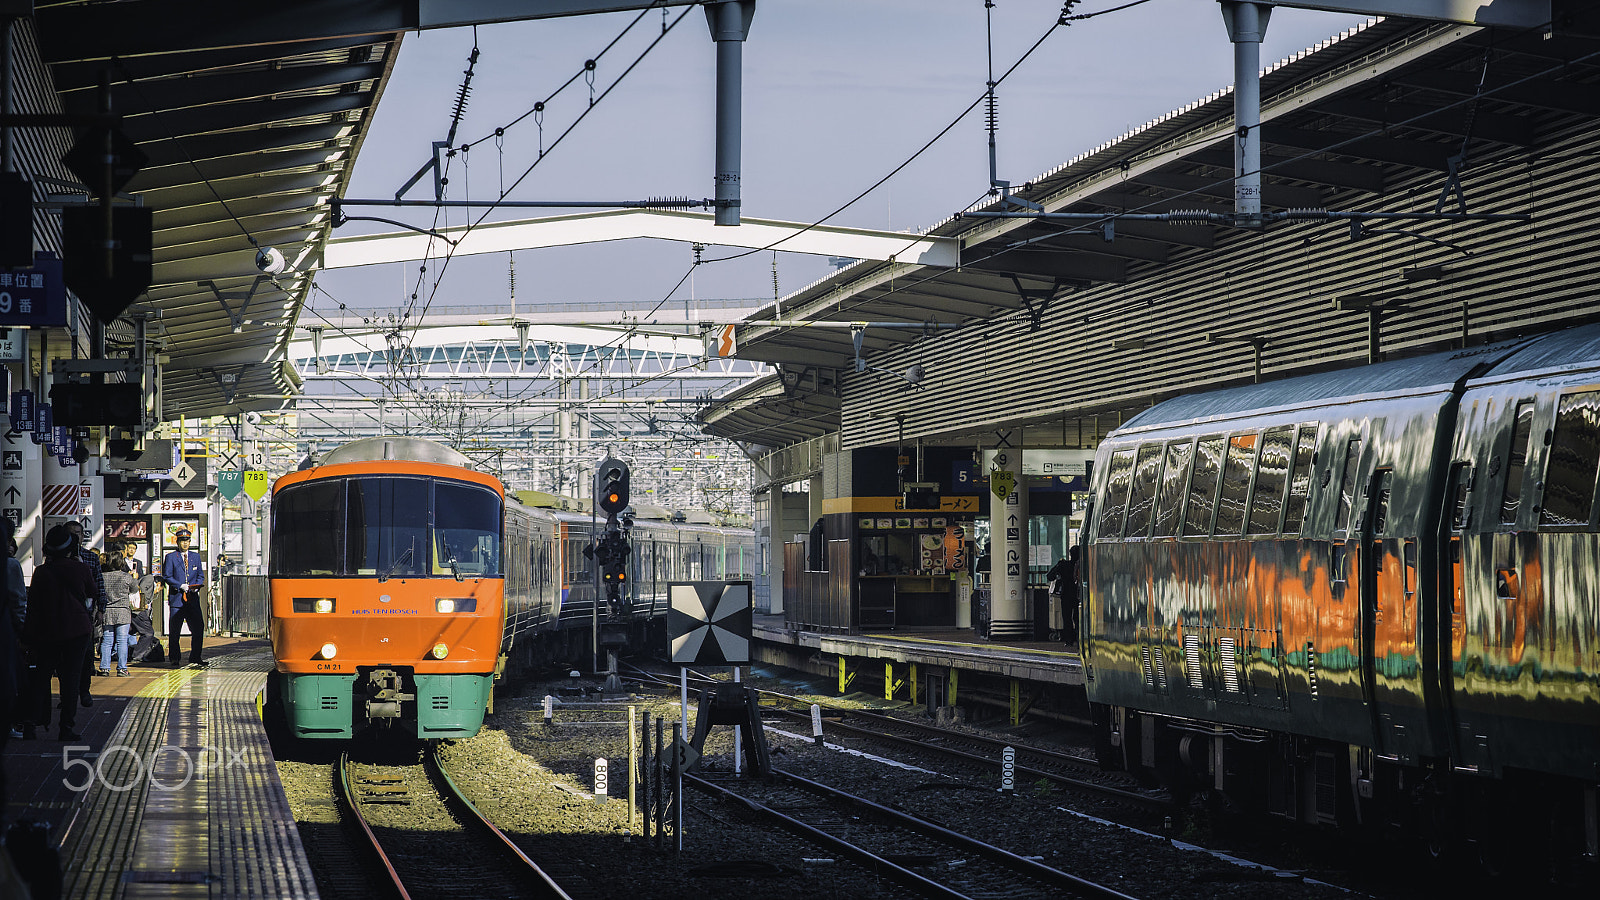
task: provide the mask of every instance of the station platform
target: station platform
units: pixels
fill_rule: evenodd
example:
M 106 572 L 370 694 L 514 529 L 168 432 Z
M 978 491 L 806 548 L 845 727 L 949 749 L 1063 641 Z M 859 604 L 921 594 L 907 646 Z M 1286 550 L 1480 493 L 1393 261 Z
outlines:
M 881 659 L 889 662 L 953 669 L 1049 684 L 1080 685 L 1084 683 L 1083 663 L 1075 645 L 1042 641 L 993 641 L 980 638 L 973 629 L 937 628 L 915 628 L 866 632 L 852 635 L 811 632 L 788 624 L 782 615 L 759 615 L 754 615 L 753 640 L 792 652 L 808 650 L 825 655 L 855 659 Z
M 318 892 L 259 717 L 257 699 L 273 661 L 266 639 L 207 638 L 205 666 L 130 665 L 130 677 L 94 677 L 92 686 L 93 706 L 80 710 L 77 728 L 84 739 L 70 742 L 54 741 L 55 728 L 39 729 L 36 740 L 8 740 L 3 757 L 8 790 L 4 823 L 31 820 L 45 824 L 60 857 L 63 898 L 315 898 Z

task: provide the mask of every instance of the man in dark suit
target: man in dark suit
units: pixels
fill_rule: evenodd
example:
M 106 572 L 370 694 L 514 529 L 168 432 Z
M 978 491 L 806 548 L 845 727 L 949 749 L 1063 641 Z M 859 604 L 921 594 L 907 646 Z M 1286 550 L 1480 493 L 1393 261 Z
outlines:
M 202 651 L 205 624 L 201 607 L 202 590 L 206 583 L 203 559 L 198 552 L 190 548 L 191 534 L 187 528 L 181 528 L 173 534 L 178 548 L 166 554 L 163 563 L 162 580 L 168 585 L 171 610 L 169 618 L 167 661 L 176 666 L 181 664 L 178 647 L 182 627 L 187 622 L 191 632 L 189 663 L 203 666 Z
M 135 541 L 130 540 L 122 543 L 121 548 L 125 568 L 137 578 L 141 578 L 146 574 L 143 563 L 136 558 L 137 546 Z

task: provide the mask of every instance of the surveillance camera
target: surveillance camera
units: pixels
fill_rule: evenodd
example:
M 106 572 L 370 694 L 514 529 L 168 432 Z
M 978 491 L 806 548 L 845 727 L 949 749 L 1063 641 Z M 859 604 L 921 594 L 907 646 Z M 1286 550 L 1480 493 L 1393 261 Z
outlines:
M 250 424 L 258 424 L 261 418 L 259 413 L 251 411 L 252 412 L 246 412 L 244 417 L 246 422 Z
M 255 265 L 260 271 L 272 275 L 281 274 L 287 267 L 285 259 L 280 251 L 273 247 L 268 246 L 259 248 L 255 258 Z
M 904 375 L 905 380 L 914 385 L 920 383 L 925 376 L 924 368 L 919 364 L 914 364 L 909 367 Z

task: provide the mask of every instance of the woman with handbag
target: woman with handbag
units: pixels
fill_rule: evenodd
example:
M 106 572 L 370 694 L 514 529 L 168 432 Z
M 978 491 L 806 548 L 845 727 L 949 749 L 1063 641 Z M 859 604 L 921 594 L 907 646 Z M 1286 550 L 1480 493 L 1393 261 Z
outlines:
M 103 614 L 104 631 L 101 642 L 99 675 L 109 676 L 113 649 L 115 650 L 118 676 L 128 677 L 128 659 L 129 633 L 137 600 L 140 595 L 137 579 L 125 566 L 123 554 L 118 549 L 106 554 L 102 567 L 108 601 Z

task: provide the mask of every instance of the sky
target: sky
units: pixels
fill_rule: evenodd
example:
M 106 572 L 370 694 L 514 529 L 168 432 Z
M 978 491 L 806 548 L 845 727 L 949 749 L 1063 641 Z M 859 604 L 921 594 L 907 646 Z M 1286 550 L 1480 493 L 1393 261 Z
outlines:
M 639 15 L 624 13 L 408 33 L 355 166 L 347 197 L 392 198 L 446 135 L 473 45 L 480 53 L 455 144 L 472 146 L 450 163 L 449 199 L 492 200 L 505 185 L 512 200 L 614 200 L 713 195 L 715 47 L 700 7 L 690 11 L 662 38 L 663 12 L 651 11 L 597 61 L 592 88 L 580 72 Z M 834 224 L 894 230 L 923 230 L 979 199 L 989 186 L 988 137 L 981 110 L 975 110 L 918 157 L 917 152 L 983 93 L 991 62 L 983 0 L 759 0 L 744 51 L 742 212 L 745 216 L 811 222 L 832 214 L 914 156 L 904 169 L 830 220 Z M 1061 2 L 995 0 L 991 18 L 993 71 L 998 78 L 1048 31 L 1046 40 L 999 86 L 998 175 L 1017 185 L 1159 116 L 1224 88 L 1232 81 L 1232 51 L 1216 1 L 1158 0 L 1054 29 Z M 632 240 L 516 253 L 516 302 L 519 309 L 557 303 L 660 303 L 679 314 L 699 298 L 773 298 L 773 253 L 695 267 L 686 243 Z M 434 261 L 416 303 L 434 308 L 510 304 L 507 253 Z M 322 272 L 312 307 L 394 308 L 408 304 L 419 275 L 414 262 Z M 1266 66 L 1364 21 L 1341 14 L 1277 8 L 1260 55 Z M 777 259 L 778 293 L 786 296 L 832 271 L 825 258 L 779 253 Z M 421 208 L 371 213 L 429 227 L 435 215 Z M 1075 4 L 1074 15 L 1111 9 L 1127 0 L 1091 0 Z M 526 209 L 491 213 L 490 220 L 571 213 Z M 535 114 L 511 125 L 575 75 L 580 77 Z M 394 229 L 350 222 L 334 236 Z M 465 225 L 465 212 L 452 209 L 438 224 Z M 405 196 L 431 198 L 427 177 Z M 624 77 L 624 72 L 658 36 L 660 42 Z M 728 249 L 711 247 L 704 259 L 732 255 Z M 669 25 L 687 8 L 674 6 L 665 13 Z

